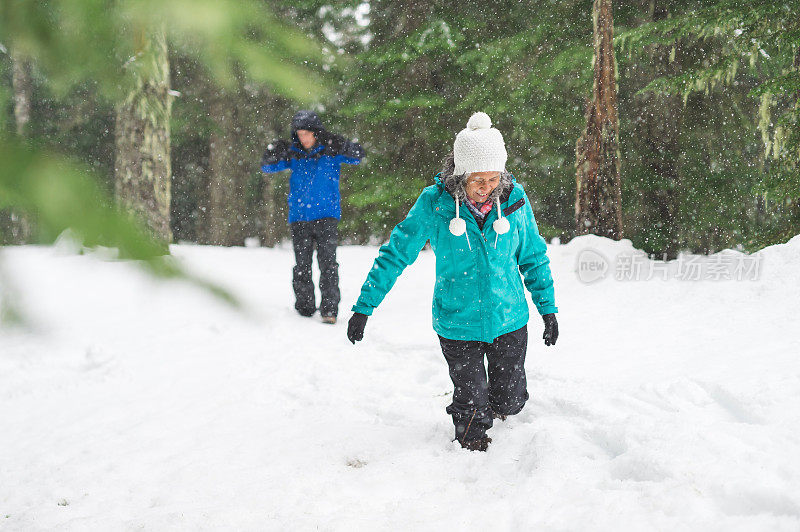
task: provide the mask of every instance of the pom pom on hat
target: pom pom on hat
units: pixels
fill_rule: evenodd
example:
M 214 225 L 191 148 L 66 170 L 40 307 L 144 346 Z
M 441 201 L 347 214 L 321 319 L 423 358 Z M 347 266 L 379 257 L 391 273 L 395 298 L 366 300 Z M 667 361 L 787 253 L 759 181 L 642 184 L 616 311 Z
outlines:
M 466 173 L 489 171 L 504 171 L 507 155 L 502 134 L 496 129 L 491 127 L 491 118 L 485 112 L 476 112 L 470 118 L 465 129 L 458 133 L 454 145 L 454 161 L 455 165 L 454 174 L 458 175 Z
M 481 112 L 475 112 L 470 118 L 467 124 L 467 128 L 471 130 L 483 129 L 487 129 L 491 128 L 492 124 L 491 119 L 487 113 Z

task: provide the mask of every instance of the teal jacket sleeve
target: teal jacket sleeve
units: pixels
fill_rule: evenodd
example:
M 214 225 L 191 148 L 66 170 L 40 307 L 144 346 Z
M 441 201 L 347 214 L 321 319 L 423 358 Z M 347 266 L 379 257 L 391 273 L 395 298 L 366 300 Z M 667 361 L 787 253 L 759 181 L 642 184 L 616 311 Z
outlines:
M 381 303 L 404 269 L 415 261 L 425 244 L 429 240 L 432 223 L 432 211 L 431 194 L 423 192 L 409 212 L 405 219 L 398 224 L 392 231 L 388 242 L 381 247 L 372 267 L 362 287 L 360 295 L 352 310 L 366 315 L 371 315 L 373 310 Z
M 558 312 L 555 302 L 553 280 L 549 265 L 550 261 L 546 254 L 546 243 L 539 233 L 538 227 L 533 213 L 530 201 L 525 195 L 525 204 L 522 209 L 522 221 L 520 233 L 520 245 L 517 251 L 517 259 L 520 271 L 523 277 L 525 286 L 529 291 L 540 315 L 544 315 Z

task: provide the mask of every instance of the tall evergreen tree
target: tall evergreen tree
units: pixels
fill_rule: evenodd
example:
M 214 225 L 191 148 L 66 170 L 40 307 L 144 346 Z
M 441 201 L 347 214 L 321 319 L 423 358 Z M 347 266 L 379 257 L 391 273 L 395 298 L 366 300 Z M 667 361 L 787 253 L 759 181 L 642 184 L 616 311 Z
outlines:
M 13 83 L 14 101 L 14 111 L 17 135 L 21 137 L 27 136 L 29 124 L 31 119 L 31 110 L 33 94 L 32 66 L 30 60 L 18 52 L 12 52 Z
M 712 220 L 709 227 L 702 227 L 695 221 L 691 230 L 715 242 L 711 249 L 730 245 L 732 235 L 752 249 L 783 241 L 800 231 L 800 205 L 797 200 L 800 183 L 800 114 L 800 19 L 796 0 L 715 0 L 708 2 L 686 3 L 683 9 L 662 20 L 655 20 L 626 33 L 621 42 L 623 48 L 636 57 L 651 44 L 694 47 L 697 59 L 675 72 L 667 72 L 653 80 L 643 91 L 682 95 L 685 106 L 682 114 L 690 117 L 692 98 L 717 94 L 728 103 L 728 117 L 745 116 L 749 124 L 741 124 L 724 117 L 719 121 L 729 127 L 714 127 L 702 141 L 713 140 L 706 149 L 715 155 L 705 175 L 727 172 L 725 188 L 714 188 L 710 191 L 692 191 L 699 200 L 693 205 L 713 204 L 715 210 L 738 210 L 743 203 L 748 206 L 729 230 L 730 216 L 720 219 L 712 212 L 702 213 L 701 220 Z M 756 128 L 760 131 L 762 139 L 761 154 L 751 153 L 750 129 Z M 704 125 L 699 125 L 692 133 L 696 137 Z M 716 155 L 721 152 L 726 156 L 721 161 Z M 757 100 L 754 107 L 747 99 Z
M 576 198 L 575 209 L 577 234 L 590 233 L 617 239 L 622 237 L 622 213 L 618 138 L 619 132 L 616 80 L 616 61 L 613 44 L 612 0 L 594 0 L 593 7 L 594 41 L 594 76 L 593 97 L 586 110 L 587 128 L 576 144 Z
M 172 99 L 169 83 L 169 66 L 165 34 L 163 30 L 148 31 L 137 27 L 135 39 L 135 55 L 125 66 L 132 87 L 123 102 L 118 106 L 116 116 L 116 135 L 115 187 L 117 202 L 127 210 L 140 216 L 157 237 L 168 243 L 173 239 L 170 226 L 171 176 L 170 145 L 170 122 Z
M 209 143 L 210 167 L 208 196 L 209 200 L 206 216 L 206 227 L 209 244 L 230 246 L 243 245 L 245 236 L 246 198 L 246 190 L 248 182 L 248 169 L 253 163 L 245 167 L 241 160 L 241 132 L 240 121 L 234 99 L 235 95 L 219 88 L 211 98 L 210 107 L 210 114 L 213 124 Z
M 28 138 L 30 134 L 31 111 L 33 96 L 32 63 L 27 57 L 16 49 L 12 49 L 11 55 L 14 110 L 16 133 L 19 138 Z M 5 227 L 1 232 L 6 234 L 5 238 L 9 243 L 22 244 L 30 242 L 33 232 L 29 216 L 17 209 L 7 209 L 0 212 L 0 219 Z
M 620 101 L 629 122 L 625 131 L 630 153 L 635 153 L 625 167 L 638 192 L 630 201 L 630 205 L 623 212 L 623 223 L 631 229 L 631 233 L 641 235 L 640 240 L 646 240 L 648 250 L 658 250 L 661 257 L 675 258 L 681 247 L 682 222 L 680 215 L 682 200 L 681 190 L 682 184 L 680 164 L 682 158 L 680 140 L 683 115 L 683 104 L 679 95 L 648 91 Z M 658 43 L 648 46 L 641 56 L 642 60 L 634 63 L 623 79 L 629 86 L 628 92 L 635 92 L 657 77 L 678 74 L 684 49 L 679 44 L 669 45 Z M 641 15 L 634 20 L 636 24 L 649 23 L 669 18 L 671 9 L 678 9 L 677 2 L 670 0 L 644 0 L 639 7 Z
M 264 245 L 273 246 L 287 234 L 285 218 L 285 190 L 288 184 L 284 178 L 266 179 L 260 170 L 259 162 L 266 145 L 273 140 L 287 135 L 289 119 L 296 104 L 260 84 L 249 82 L 239 74 L 235 82 L 224 88 L 213 82 L 208 72 L 196 61 L 178 53 L 172 55 L 173 87 L 182 95 L 173 102 L 173 198 L 172 221 L 176 239 L 221 245 L 242 245 L 246 237 L 258 237 Z

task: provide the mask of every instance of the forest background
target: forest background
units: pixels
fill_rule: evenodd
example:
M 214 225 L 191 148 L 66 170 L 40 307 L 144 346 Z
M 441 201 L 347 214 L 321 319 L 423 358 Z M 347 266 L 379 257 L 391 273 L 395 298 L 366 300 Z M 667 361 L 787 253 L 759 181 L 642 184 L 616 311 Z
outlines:
M 144 57 L 118 43 L 138 43 L 136 23 L 162 23 L 161 30 L 142 32 L 160 72 L 164 105 L 142 110 L 168 120 L 165 176 L 169 210 L 165 240 L 241 246 L 251 237 L 270 247 L 288 236 L 286 216 L 287 173 L 266 177 L 258 169 L 262 151 L 274 139 L 288 137 L 291 114 L 304 107 L 318 111 L 328 129 L 362 142 L 368 155 L 360 166 L 343 168 L 341 237 L 345 244 L 383 241 L 437 171 L 473 111 L 486 111 L 505 137 L 509 154 L 508 168 L 527 189 L 544 238 L 566 241 L 575 235 L 576 143 L 585 128 L 587 101 L 592 95 L 593 2 L 589 0 L 518 2 L 385 0 L 359 1 L 187 1 L 121 3 L 95 0 L 63 0 L 47 2 L 5 2 L 0 22 L 1 148 L 0 192 L 2 239 L 7 244 L 50 240 L 81 213 L 65 214 L 33 197 L 13 171 L 39 156 L 60 158 L 79 174 L 90 174 L 99 187 L 80 193 L 127 202 L 119 182 L 124 109 L 135 89 L 125 84 L 131 59 Z M 640 1 L 614 2 L 623 236 L 648 253 L 672 258 L 682 250 L 703 254 L 730 247 L 753 251 L 800 233 L 800 12 L 797 1 Z

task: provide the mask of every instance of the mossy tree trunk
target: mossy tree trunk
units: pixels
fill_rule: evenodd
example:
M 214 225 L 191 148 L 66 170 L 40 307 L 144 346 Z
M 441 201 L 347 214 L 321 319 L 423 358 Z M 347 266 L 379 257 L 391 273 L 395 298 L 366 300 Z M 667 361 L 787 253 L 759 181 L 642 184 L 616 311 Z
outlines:
M 33 95 L 32 65 L 30 60 L 12 48 L 11 56 L 12 64 L 12 79 L 15 123 L 17 135 L 22 138 L 28 137 Z M 32 225 L 31 216 L 16 209 L 8 209 L 0 210 L 0 234 L 2 241 L 11 244 L 25 244 L 31 241 L 34 233 Z
M 286 202 L 285 189 L 288 189 L 289 172 L 267 174 L 259 173 L 261 179 L 258 189 L 259 204 L 257 209 L 259 236 L 263 245 L 269 247 L 277 245 L 288 233 L 288 226 L 286 218 Z M 255 161 L 259 161 L 266 145 L 274 139 L 281 138 L 288 139 L 289 119 L 296 110 L 296 104 L 279 97 L 269 91 L 261 91 L 251 112 L 256 118 L 250 121 L 250 137 L 256 140 L 252 148 Z
M 616 78 L 616 61 L 613 48 L 613 21 L 611 0 L 594 0 L 593 7 L 594 41 L 594 73 L 593 96 L 587 106 L 586 117 L 587 123 L 586 130 L 576 144 L 576 201 L 575 205 L 576 231 L 578 235 L 590 233 L 619 240 L 622 236 L 620 166 L 618 143 L 619 127 L 618 120 Z
M 115 135 L 116 152 L 115 169 L 115 189 L 117 201 L 124 209 L 142 219 L 156 236 L 166 242 L 171 242 L 170 211 L 171 194 L 170 121 L 172 100 L 166 39 L 163 31 L 149 32 L 137 29 L 135 55 L 126 65 L 126 74 L 131 87 L 124 101 L 117 107 Z
M 240 137 L 242 129 L 239 122 L 238 111 L 235 99 L 237 95 L 218 89 L 210 104 L 210 111 L 213 124 L 213 128 L 210 138 L 210 153 L 209 202 L 206 213 L 206 225 L 209 244 L 230 246 L 243 245 L 245 236 L 246 199 L 248 178 L 248 170 L 253 164 L 251 160 L 243 161 L 242 144 Z
M 17 133 L 21 137 L 27 136 L 28 125 L 31 117 L 32 94 L 33 92 L 32 69 L 31 62 L 17 53 L 12 53 L 13 84 L 14 100 L 14 111 Z

